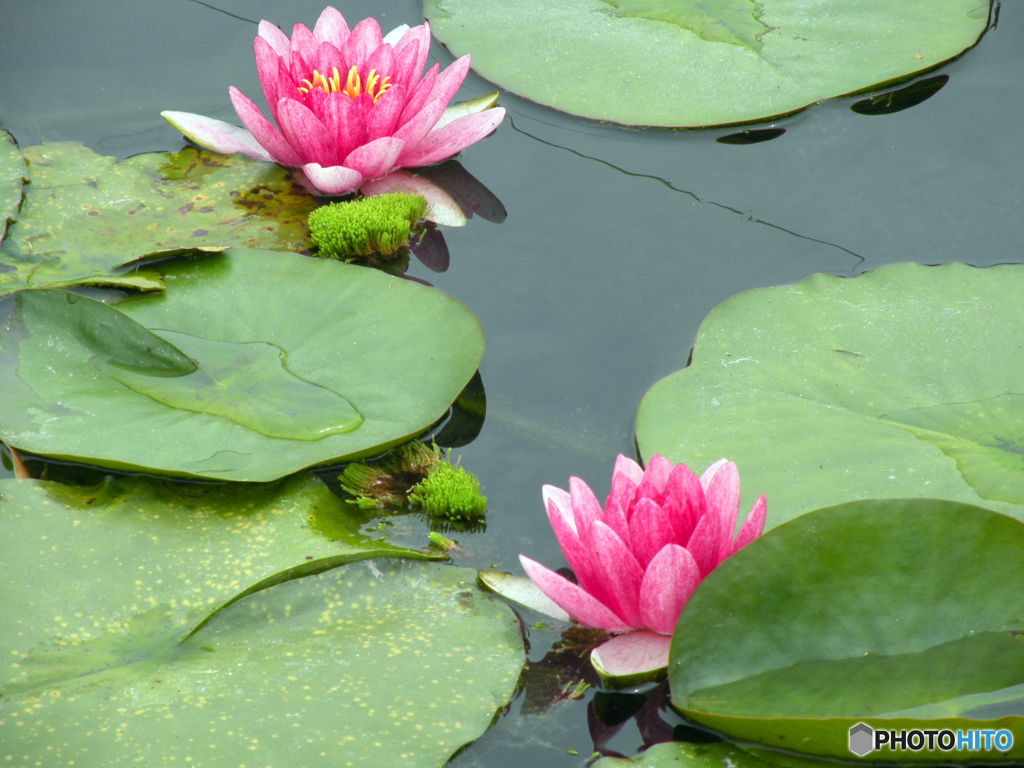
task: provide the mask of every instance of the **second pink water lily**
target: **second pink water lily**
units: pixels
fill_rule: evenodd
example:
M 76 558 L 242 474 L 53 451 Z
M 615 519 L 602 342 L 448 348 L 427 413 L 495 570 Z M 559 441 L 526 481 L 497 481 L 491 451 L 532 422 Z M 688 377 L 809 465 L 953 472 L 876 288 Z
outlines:
M 467 54 L 442 71 L 437 63 L 423 74 L 430 44 L 429 25 L 401 26 L 384 37 L 375 19 L 363 19 L 351 31 L 341 13 L 330 6 L 323 11 L 313 30 L 296 23 L 290 38 L 275 25 L 262 20 L 254 46 L 258 75 L 274 124 L 238 88 L 230 87 L 230 99 L 245 129 L 199 115 L 179 112 L 162 112 L 167 120 L 198 145 L 221 153 L 241 152 L 252 158 L 301 169 L 314 188 L 323 195 L 344 195 L 358 190 L 365 181 L 382 178 L 393 169 L 426 166 L 445 160 L 492 132 L 504 118 L 504 109 L 493 108 L 493 98 L 447 107 L 464 80 L 471 61 Z
M 547 485 L 542 490 L 549 521 L 578 584 L 520 554 L 525 571 L 539 590 L 578 623 L 616 633 L 637 633 L 629 638 L 613 638 L 607 645 L 616 651 L 608 657 L 644 656 L 627 663 L 638 668 L 661 665 L 667 660 L 668 639 L 691 593 L 721 562 L 762 534 L 767 507 L 763 493 L 736 534 L 741 484 L 735 463 L 723 459 L 710 466 L 699 478 L 683 464 L 675 465 L 655 454 L 645 469 L 621 454 L 615 464 L 610 491 L 603 509 L 592 491 L 580 478 L 570 478 L 570 491 Z

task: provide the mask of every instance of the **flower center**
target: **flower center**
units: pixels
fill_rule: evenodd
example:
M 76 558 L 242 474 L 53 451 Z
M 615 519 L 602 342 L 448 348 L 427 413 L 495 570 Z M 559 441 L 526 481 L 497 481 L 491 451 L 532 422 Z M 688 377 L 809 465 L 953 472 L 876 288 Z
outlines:
M 364 93 L 371 96 L 375 104 L 381 95 L 393 85 L 390 81 L 390 75 L 381 79 L 374 69 L 370 70 L 364 83 L 358 73 L 357 67 L 353 65 L 348 71 L 347 78 L 343 88 L 337 67 L 332 67 L 332 76 L 326 77 L 314 69 L 311 79 L 304 79 L 298 89 L 304 96 L 312 90 L 318 88 L 327 93 L 340 92 L 354 99 Z

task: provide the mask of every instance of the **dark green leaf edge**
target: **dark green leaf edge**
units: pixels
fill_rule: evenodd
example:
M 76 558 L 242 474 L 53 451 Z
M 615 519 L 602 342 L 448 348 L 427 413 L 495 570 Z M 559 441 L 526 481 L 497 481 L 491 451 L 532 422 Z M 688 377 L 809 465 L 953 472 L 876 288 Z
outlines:
M 314 560 L 286 569 L 256 582 L 229 599 L 208 614 L 179 639 L 179 644 L 184 642 L 194 635 L 216 615 L 231 605 L 251 595 L 289 581 L 319 574 L 346 565 L 363 560 L 377 558 L 391 558 L 433 561 L 446 560 L 448 555 L 441 553 L 433 553 L 395 547 L 390 545 L 383 545 L 377 548 L 356 551 Z

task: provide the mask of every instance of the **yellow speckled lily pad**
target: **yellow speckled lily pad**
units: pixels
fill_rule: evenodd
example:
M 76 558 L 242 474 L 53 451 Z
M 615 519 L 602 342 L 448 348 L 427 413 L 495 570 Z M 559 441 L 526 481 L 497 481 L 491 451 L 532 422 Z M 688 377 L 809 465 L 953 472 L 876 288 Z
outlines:
M 273 587 L 231 605 L 180 646 L 181 631 L 229 595 L 288 561 L 359 548 L 358 534 L 347 530 L 339 504 L 313 477 L 297 476 L 278 486 L 172 486 L 144 479 L 117 480 L 94 489 L 73 489 L 37 481 L 0 482 L 0 539 L 17 543 L 0 561 L 0 752 L 28 763 L 116 766 L 144 756 L 147 765 L 214 765 L 230 754 L 233 764 L 327 766 L 365 765 L 440 766 L 463 744 L 479 736 L 512 694 L 524 656 L 517 621 L 508 608 L 477 590 L 473 571 L 422 563 L 398 565 L 388 560 L 368 561 Z
M 31 184 L 25 187 L 25 203 L 0 252 L 0 296 L 23 287 L 55 287 L 86 284 L 122 286 L 157 291 L 164 288 L 156 272 L 114 271 L 118 267 L 192 250 L 215 252 L 232 247 L 298 251 L 310 246 L 306 218 L 315 201 L 285 168 L 236 155 L 226 156 L 191 148 L 175 153 L 140 154 L 117 163 L 116 158 L 100 156 L 78 143 L 53 143 L 24 149 Z M 0 156 L 0 185 L 6 176 L 4 159 Z M 4 200 L 0 194 L 0 218 L 4 215 Z

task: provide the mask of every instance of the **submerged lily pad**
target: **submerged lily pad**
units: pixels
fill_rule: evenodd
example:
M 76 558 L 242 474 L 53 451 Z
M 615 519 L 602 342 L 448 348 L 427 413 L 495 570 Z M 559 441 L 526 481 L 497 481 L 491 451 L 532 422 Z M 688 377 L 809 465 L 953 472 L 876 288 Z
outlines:
M 932 69 L 974 45 L 988 27 L 989 3 L 984 0 L 827 0 L 810 10 L 799 0 L 562 0 L 522 0 L 511 7 L 505 0 L 424 0 L 424 11 L 434 33 L 457 57 L 471 52 L 473 67 L 481 75 L 518 95 L 572 114 L 631 125 L 698 127 L 762 120 L 798 111 L 820 100 L 874 88 Z
M 849 280 L 818 274 L 794 285 L 751 291 L 732 298 L 713 310 L 700 327 L 690 366 L 658 382 L 645 396 L 638 411 L 636 436 L 643 456 L 658 454 L 699 467 L 725 456 L 737 461 L 748 506 L 762 491 L 768 499 L 767 529 L 810 510 L 859 498 L 930 497 L 971 503 L 1024 519 L 1024 384 L 1024 349 L 1019 340 L 1023 319 L 1024 267 L 1014 265 L 978 269 L 959 264 L 932 267 L 896 263 Z
M 55 143 L 26 148 L 23 153 L 29 164 L 30 183 L 25 189 L 25 203 L 0 252 L 0 296 L 23 287 L 57 287 L 86 284 L 121 286 L 149 290 L 163 289 L 156 273 L 114 272 L 116 268 L 192 250 L 216 252 L 234 247 L 299 251 L 310 247 L 306 218 L 316 202 L 286 169 L 237 154 L 226 156 L 189 147 L 177 153 L 145 153 L 122 161 L 98 155 L 78 143 Z
M 26 174 L 25 163 L 14 139 L 8 132 L 0 130 L 0 243 L 4 240 L 8 225 L 13 221 L 21 205 L 23 181 Z M 0 262 L 0 273 L 4 272 L 4 265 Z
M 850 759 L 849 730 L 859 722 L 884 730 L 1006 728 L 1014 733 L 1012 750 L 941 750 L 937 743 L 912 752 L 877 748 L 867 759 L 872 762 L 968 762 L 1019 761 L 1024 752 L 1024 552 L 1024 525 L 1012 518 L 969 505 L 927 499 L 859 501 L 812 512 L 774 529 L 721 564 L 696 590 L 683 611 L 673 636 L 669 670 L 673 705 L 694 721 L 741 740 L 823 757 Z
M 404 766 L 440 766 L 462 745 L 478 737 L 511 697 L 524 656 L 517 620 L 506 607 L 475 589 L 473 571 L 428 564 L 397 565 L 378 559 L 270 588 L 232 605 L 180 646 L 181 630 L 229 593 L 284 563 L 347 548 L 313 531 L 322 525 L 338 531 L 342 505 L 312 476 L 299 476 L 279 486 L 184 486 L 134 478 L 91 489 L 73 489 L 36 481 L 6 481 L 0 484 L 0 538 L 12 543 L 0 564 L 0 650 L 5 661 L 0 680 L 0 750 L 26 764 L 59 762 L 91 767 L 132 761 L 148 753 L 159 763 L 213 764 L 226 755 L 255 764 L 323 766 L 388 764 L 394 757 Z
M 59 290 L 18 292 L 10 320 L 0 331 L 0 382 L 8 405 L 0 415 L 0 437 L 25 452 L 108 466 L 232 480 L 269 481 L 310 466 L 377 452 L 422 430 L 442 416 L 474 373 L 483 353 L 483 332 L 470 310 L 434 289 L 358 267 L 291 254 L 257 251 L 235 251 L 166 263 L 163 270 L 174 291 L 125 300 L 115 308 Z

